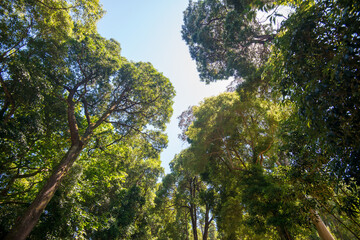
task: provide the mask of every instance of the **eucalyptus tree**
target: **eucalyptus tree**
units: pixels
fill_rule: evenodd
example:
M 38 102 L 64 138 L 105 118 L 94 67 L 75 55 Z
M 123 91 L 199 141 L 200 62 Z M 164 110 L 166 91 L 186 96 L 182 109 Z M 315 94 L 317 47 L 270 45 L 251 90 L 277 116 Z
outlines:
M 97 30 L 95 24 L 102 14 L 102 10 L 97 0 L 85 1 L 48 1 L 44 2 L 35 0 L 17 1 L 1 1 L 0 6 L 0 127 L 1 139 L 0 143 L 1 155 L 0 165 L 1 173 L 1 202 L 7 204 L 16 201 L 8 195 L 10 188 L 12 195 L 19 194 L 27 195 L 29 188 L 15 190 L 13 189 L 17 183 L 29 178 L 43 178 L 51 167 L 50 161 L 44 161 L 52 156 L 62 153 L 47 145 L 63 145 L 62 135 L 66 134 L 66 123 L 64 116 L 64 104 L 52 93 L 59 90 L 49 76 L 55 72 L 62 71 L 60 66 L 67 53 L 67 40 L 71 37 L 82 39 L 86 33 L 93 33 Z
M 35 225 L 46 206 L 51 199 L 63 179 L 83 150 L 96 135 L 94 131 L 106 122 L 111 123 L 117 136 L 114 142 L 122 141 L 124 137 L 132 132 L 142 132 L 149 142 L 153 141 L 155 147 L 162 147 L 157 142 L 160 131 L 165 129 L 165 124 L 171 114 L 171 107 L 174 91 L 168 79 L 154 69 L 150 63 L 134 63 L 128 62 L 119 55 L 120 49 L 119 44 L 113 40 L 106 40 L 96 34 L 87 36 L 81 40 L 70 40 L 67 56 L 64 60 L 63 71 L 45 77 L 53 79 L 58 85 L 58 92 L 53 92 L 65 106 L 69 138 L 65 154 L 58 160 L 59 164 L 54 170 L 31 205 L 17 222 L 7 237 L 9 239 L 24 239 Z M 154 130 L 146 130 L 151 125 Z
M 17 219 L 6 239 L 25 239 L 37 222 L 41 214 L 75 161 L 91 146 L 100 146 L 100 137 L 111 133 L 115 136 L 112 142 L 101 146 L 103 150 L 122 141 L 129 136 L 139 133 L 150 145 L 146 150 L 150 153 L 152 148 L 158 151 L 164 147 L 166 141 L 162 132 L 172 112 L 171 107 L 174 91 L 168 79 L 159 73 L 148 63 L 132 63 L 121 57 L 119 44 L 113 40 L 106 40 L 96 33 L 96 23 L 103 13 L 98 0 L 84 1 L 79 0 L 69 1 L 40 1 L 36 0 L 14 1 L 0 2 L 0 25 L 2 33 L 0 39 L 0 93 L 1 173 L 1 206 L 2 223 L 8 226 L 14 224 L 15 217 L 9 215 L 14 206 L 31 204 L 22 216 Z M 104 124 L 110 124 L 114 127 L 102 132 L 96 132 Z M 2 219 L 13 219 L 7 222 Z
M 1 190 L 0 199 L 2 210 L 11 208 L 13 210 L 4 214 L 11 217 L 14 215 L 34 197 L 34 191 L 48 174 L 57 162 L 52 160 L 55 156 L 63 154 L 66 147 L 67 132 L 65 103 L 60 101 L 53 93 L 59 91 L 59 85 L 55 84 L 50 77 L 55 72 L 62 71 L 61 65 L 67 53 L 67 42 L 70 37 L 81 39 L 87 34 L 96 32 L 96 23 L 102 14 L 102 9 L 97 0 L 85 1 L 38 1 L 34 0 L 16 1 L 1 1 L 0 6 L 0 133 L 0 177 Z M 2 215 L 1 220 L 7 219 Z

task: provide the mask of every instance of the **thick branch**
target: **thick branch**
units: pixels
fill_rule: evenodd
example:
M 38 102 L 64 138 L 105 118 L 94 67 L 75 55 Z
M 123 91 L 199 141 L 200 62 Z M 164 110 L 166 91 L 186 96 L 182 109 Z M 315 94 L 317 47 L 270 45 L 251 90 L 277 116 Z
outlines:
M 216 18 L 213 18 L 208 21 L 205 23 L 201 23 L 202 26 L 208 26 L 213 22 L 217 21 L 224 20 L 227 18 L 225 17 L 220 17 Z
M 250 41 L 251 43 L 255 43 L 264 44 L 268 42 L 270 42 L 275 38 L 276 34 L 269 34 L 265 35 L 262 35 L 256 36 L 251 40 Z
M 112 102 L 110 105 L 110 106 L 107 111 L 105 111 L 101 117 L 96 122 L 91 128 L 94 129 L 101 125 L 116 109 L 119 104 L 121 100 L 124 96 L 128 90 L 129 89 L 125 88 L 122 93 L 117 100 Z
M 80 140 L 80 138 L 77 124 L 75 114 L 75 104 L 73 101 L 73 99 L 74 91 L 70 91 L 69 95 L 67 99 L 68 111 L 67 110 L 68 119 L 68 123 L 70 131 L 71 140 L 72 144 L 78 144 Z
M 232 147 L 232 152 L 233 150 L 236 156 L 242 164 L 246 170 L 246 166 L 245 163 L 241 158 L 237 151 L 233 148 Z
M 41 214 L 53 196 L 60 185 L 62 180 L 70 169 L 73 164 L 80 154 L 83 148 L 83 144 L 77 143 L 79 144 L 73 144 L 61 161 L 59 165 L 50 177 L 39 193 L 37 195 L 35 199 L 20 219 L 16 222 L 14 226 L 6 237 L 5 240 L 25 240 L 39 220 Z
M 262 157 L 261 158 L 260 164 L 262 167 L 263 161 L 263 154 L 267 152 L 271 147 L 273 143 L 273 141 L 271 141 L 265 150 L 262 151 L 257 155 Z

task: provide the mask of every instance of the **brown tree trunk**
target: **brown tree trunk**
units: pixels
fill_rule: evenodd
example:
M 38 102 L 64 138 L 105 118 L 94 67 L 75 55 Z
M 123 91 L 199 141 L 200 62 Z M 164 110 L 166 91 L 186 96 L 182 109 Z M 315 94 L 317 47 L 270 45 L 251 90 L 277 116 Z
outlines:
M 190 213 L 192 225 L 192 228 L 194 240 L 198 240 L 197 229 L 197 221 L 196 206 L 193 205 L 195 204 L 190 204 Z
M 25 240 L 37 223 L 42 213 L 54 195 L 64 177 L 65 177 L 72 166 L 89 140 L 93 130 L 90 124 L 84 135 L 84 142 L 80 140 L 78 128 L 75 115 L 75 102 L 72 100 L 75 93 L 74 89 L 69 90 L 69 95 L 66 101 L 68 106 L 67 113 L 69 127 L 71 139 L 71 146 L 70 148 L 60 162 L 60 163 L 37 195 L 35 199 L 22 216 L 15 223 L 15 224 L 5 238 L 5 240 Z
M 210 225 L 212 221 L 212 217 L 209 221 L 209 213 L 210 211 L 208 206 L 206 206 L 205 221 L 204 231 L 203 236 L 203 240 L 207 240 L 208 238 L 208 234 Z
M 284 240 L 293 240 L 293 238 L 286 228 L 282 226 L 279 226 L 278 228 L 277 226 L 277 230 L 281 239 Z
M 15 224 L 11 230 L 6 237 L 5 240 L 25 240 L 37 223 L 42 213 L 51 199 L 58 188 L 63 178 L 64 178 L 71 167 L 80 154 L 83 148 L 83 144 L 79 141 L 78 144 L 73 144 L 61 161 L 59 165 L 56 169 L 52 174 L 35 199 L 23 215 Z
M 190 203 L 190 208 L 189 206 L 190 212 L 190 214 L 192 225 L 193 236 L 194 240 L 198 240 L 197 227 L 197 219 L 196 206 L 194 203 Z M 196 177 L 194 178 L 192 178 L 189 183 L 189 188 L 191 197 L 191 201 L 193 201 L 195 199 L 196 195 Z
M 316 228 L 319 235 L 322 240 L 334 240 L 334 238 L 320 217 L 313 208 L 310 211 L 311 215 L 310 216 L 312 221 Z

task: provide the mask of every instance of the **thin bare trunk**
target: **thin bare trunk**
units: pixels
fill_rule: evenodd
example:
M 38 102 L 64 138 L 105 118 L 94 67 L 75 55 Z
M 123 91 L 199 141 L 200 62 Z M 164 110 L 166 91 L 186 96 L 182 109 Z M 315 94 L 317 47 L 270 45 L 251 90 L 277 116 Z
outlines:
M 311 215 L 310 216 L 312 221 L 316 228 L 319 235 L 322 240 L 334 240 L 334 238 L 322 220 L 318 214 L 314 209 L 311 209 L 310 211 Z

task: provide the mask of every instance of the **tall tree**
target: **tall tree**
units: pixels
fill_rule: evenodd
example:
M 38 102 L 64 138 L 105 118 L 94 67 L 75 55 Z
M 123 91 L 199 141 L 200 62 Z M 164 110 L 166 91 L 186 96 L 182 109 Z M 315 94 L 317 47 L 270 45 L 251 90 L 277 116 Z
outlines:
M 190 227 L 189 213 L 186 208 L 175 204 L 175 197 L 177 193 L 176 182 L 176 178 L 174 174 L 170 173 L 163 177 L 162 182 L 160 183 L 158 191 L 156 192 L 155 205 L 154 212 L 155 210 L 155 216 L 158 216 L 156 223 L 152 230 L 154 235 L 158 236 L 159 239 L 183 239 L 190 240 Z
M 54 161 L 53 157 L 64 153 L 67 135 L 66 116 L 66 104 L 58 99 L 54 93 L 61 93 L 61 86 L 60 79 L 51 78 L 55 72 L 62 71 L 61 67 L 67 52 L 67 44 L 70 37 L 81 39 L 87 34 L 96 32 L 96 23 L 102 14 L 102 9 L 97 0 L 85 1 L 38 1 L 34 0 L 18 1 L 9 0 L 0 2 L 0 28 L 2 33 L 0 37 L 0 133 L 1 137 L 0 146 L 0 163 L 1 185 L 0 202 L 8 206 L 15 203 L 25 204 L 34 197 L 32 194 L 41 181 L 48 176 L 49 172 L 59 161 Z
M 171 114 L 172 99 L 174 92 L 169 80 L 156 71 L 149 63 L 130 63 L 120 57 L 119 52 L 119 44 L 112 40 L 106 40 L 97 35 L 90 35 L 82 40 L 72 40 L 68 49 L 68 55 L 64 62 L 64 71 L 58 72 L 53 77 L 63 86 L 63 91 L 55 93 L 66 105 L 68 130 L 70 134 L 70 141 L 67 151 L 31 205 L 24 214 L 16 223 L 6 239 L 25 239 L 37 222 L 41 214 L 59 186 L 63 179 L 83 150 L 94 136 L 94 131 L 105 122 L 113 123 L 114 131 L 119 135 L 115 141 L 121 141 L 123 137 L 133 131 L 138 132 L 146 131 L 149 139 L 158 134 L 158 130 L 164 130 L 165 124 Z M 146 126 L 154 126 L 154 130 L 146 130 Z M 80 118 L 84 120 L 79 122 Z
M 308 140 L 306 145 L 312 145 L 315 152 L 318 147 L 328 157 L 326 164 L 339 179 L 355 179 L 359 181 L 358 157 L 360 144 L 358 139 L 353 137 L 359 134 L 359 97 L 358 93 L 359 71 L 359 31 L 360 21 L 358 16 L 360 11 L 359 3 L 352 1 L 322 1 L 315 4 L 306 1 L 300 5 L 295 13 L 284 24 L 283 31 L 276 41 L 271 61 L 269 63 L 269 70 L 277 87 L 281 90 L 285 98 L 288 98 L 296 104 L 300 122 L 304 124 L 301 129 Z
M 354 139 L 359 133 L 358 107 L 359 55 L 359 4 L 352 1 L 323 1 L 314 3 L 305 1 L 298 7 L 296 11 L 284 24 L 281 35 L 276 40 L 268 67 L 275 86 L 282 92 L 285 98 L 295 103 L 296 109 L 295 115 L 287 122 L 285 138 L 287 142 L 289 156 L 300 174 L 295 175 L 300 183 L 304 183 L 300 178 L 318 179 L 320 174 L 339 190 L 333 193 L 332 200 L 338 204 L 332 209 L 343 209 L 343 218 L 349 217 L 355 225 L 359 225 L 359 174 L 358 162 L 359 144 L 358 138 Z M 323 199 L 322 205 L 328 210 L 327 201 Z M 358 227 L 346 227 L 350 230 Z M 346 196 L 341 197 L 345 192 Z M 347 199 L 343 203 L 342 199 Z
M 272 1 L 231 1 L 209 0 L 201 0 L 199 1 L 190 1 L 188 8 L 184 11 L 184 24 L 182 30 L 182 35 L 188 46 L 192 58 L 196 61 L 201 80 L 208 82 L 225 79 L 230 77 L 241 78 L 249 78 L 253 81 L 259 78 L 253 76 L 262 65 L 266 62 L 270 52 L 269 46 L 275 35 L 275 31 L 271 28 L 270 24 L 263 24 L 257 17 L 257 10 L 270 11 L 276 7 Z
M 176 155 L 172 162 L 170 163 L 172 171 L 177 177 L 177 189 L 178 193 L 176 196 L 183 204 L 183 205 L 175 203 L 180 207 L 186 207 L 190 215 L 194 239 L 199 239 L 198 233 L 198 229 L 201 228 L 202 235 L 202 239 L 204 240 L 208 239 L 208 234 L 210 225 L 213 220 L 213 218 L 210 211 L 212 211 L 214 203 L 214 193 L 208 187 L 201 179 L 199 175 L 187 166 L 187 162 L 193 161 L 194 155 L 189 149 L 184 149 L 180 154 Z
M 297 190 L 291 185 L 284 184 L 275 174 L 277 168 L 288 165 L 286 155 L 280 153 L 278 147 L 280 143 L 276 133 L 279 121 L 289 116 L 280 105 L 257 97 L 251 94 L 243 94 L 241 100 L 236 93 L 226 93 L 219 96 L 207 99 L 198 107 L 194 108 L 195 121 L 188 128 L 187 134 L 196 157 L 194 164 L 199 171 L 206 171 L 209 175 L 208 179 L 221 188 L 228 201 L 238 202 L 244 207 L 243 214 L 247 218 L 247 222 L 264 230 L 264 226 L 275 229 L 282 239 L 293 239 L 292 234 L 300 235 L 298 223 L 302 224 L 310 214 L 305 211 L 301 211 L 298 202 L 300 200 L 295 194 Z
M 335 178 L 343 193 L 354 187 L 351 194 L 346 197 L 349 201 L 351 209 L 347 208 L 348 214 L 354 216 L 358 214 L 358 202 L 357 171 L 358 140 L 350 140 L 357 135 L 357 102 L 356 94 L 358 47 L 358 5 L 352 1 L 280 1 L 276 2 L 248 1 L 204 1 L 191 2 L 184 14 L 183 38 L 189 46 L 190 52 L 197 63 L 202 79 L 208 82 L 230 77 L 243 77 L 246 81 L 242 89 L 253 91 L 263 83 L 267 84 L 268 79 L 273 79 L 271 92 L 281 89 L 285 99 L 289 99 L 294 105 L 299 117 L 292 117 L 293 122 L 285 128 L 289 130 L 285 135 L 290 144 L 281 148 L 289 153 L 287 157 L 292 166 L 300 166 L 304 178 L 317 169 L 317 175 L 323 182 L 317 181 L 320 190 L 325 183 L 333 185 Z M 292 6 L 293 13 L 283 21 L 281 27 L 275 30 L 269 29 L 270 38 L 264 38 L 268 48 L 264 55 L 253 54 L 249 55 L 240 51 L 244 48 L 231 49 L 228 43 L 246 43 L 246 40 L 254 40 L 259 34 L 240 32 L 247 29 L 243 24 L 247 19 L 253 26 L 257 26 L 256 12 L 260 10 L 269 13 L 268 18 L 281 17 L 277 8 L 280 4 Z M 225 21 L 231 14 L 236 13 L 244 18 L 230 23 L 228 29 Z M 229 28 L 229 33 L 239 33 L 244 39 L 233 37 L 237 35 L 226 34 Z M 233 64 L 234 59 L 244 59 L 243 64 Z M 340 194 L 332 194 L 332 200 L 338 201 Z M 270 53 L 272 58 L 267 62 Z M 329 174 L 334 177 L 330 181 Z M 256 61 L 260 57 L 261 61 Z
M 158 202 L 166 206 L 164 203 L 168 202 L 168 203 L 175 212 L 182 213 L 186 213 L 186 217 L 185 220 L 191 223 L 192 239 L 200 239 L 199 228 L 201 232 L 203 240 L 208 239 L 210 226 L 214 219 L 212 213 L 216 196 L 215 192 L 201 180 L 200 176 L 187 166 L 187 162 L 193 161 L 193 154 L 189 149 L 185 149 L 174 158 L 170 163 L 171 173 L 165 176 L 162 186 L 158 192 Z

